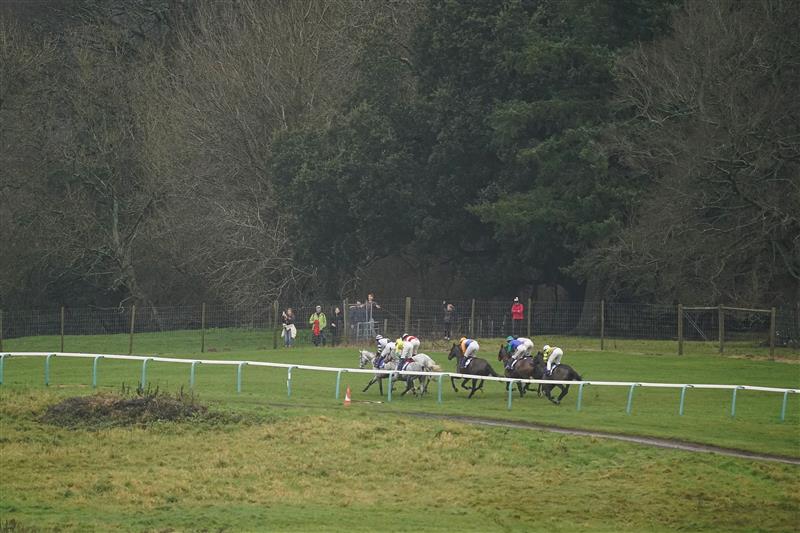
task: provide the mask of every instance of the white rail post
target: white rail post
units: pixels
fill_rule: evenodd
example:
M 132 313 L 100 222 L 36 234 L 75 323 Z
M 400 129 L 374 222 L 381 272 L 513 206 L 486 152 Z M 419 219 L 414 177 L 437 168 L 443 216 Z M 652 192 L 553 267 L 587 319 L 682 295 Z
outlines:
M 190 376 L 190 381 L 189 385 L 191 390 L 193 391 L 195 384 L 195 380 L 196 366 L 201 363 L 199 362 L 201 361 L 194 361 L 191 363 Z
M 246 363 L 248 362 L 241 362 L 237 367 L 237 393 L 241 393 L 242 387 L 242 379 L 243 367 L 248 364 Z
M 99 355 L 94 357 L 92 369 L 92 388 L 96 388 L 97 386 L 98 363 L 100 359 L 104 359 L 102 355 Z
M 291 398 L 292 390 L 291 384 L 292 380 L 292 369 L 297 367 L 291 366 L 288 368 L 287 377 L 287 396 Z

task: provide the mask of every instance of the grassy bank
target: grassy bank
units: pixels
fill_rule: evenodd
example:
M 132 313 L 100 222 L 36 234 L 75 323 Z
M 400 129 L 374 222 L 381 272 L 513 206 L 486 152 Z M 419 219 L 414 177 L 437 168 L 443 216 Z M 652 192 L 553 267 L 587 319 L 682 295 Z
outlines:
M 798 467 L 651 448 L 630 444 L 499 428 L 472 427 L 450 422 L 400 417 L 360 406 L 342 407 L 271 406 L 241 398 L 225 409 L 251 413 L 235 423 L 182 422 L 97 430 L 59 428 L 38 422 L 45 407 L 63 396 L 64 389 L 50 390 L 15 388 L 0 395 L 1 450 L 0 517 L 6 525 L 65 531 L 159 531 L 164 530 L 267 531 L 529 531 L 533 530 L 664 531 L 675 530 L 794 531 L 800 503 Z

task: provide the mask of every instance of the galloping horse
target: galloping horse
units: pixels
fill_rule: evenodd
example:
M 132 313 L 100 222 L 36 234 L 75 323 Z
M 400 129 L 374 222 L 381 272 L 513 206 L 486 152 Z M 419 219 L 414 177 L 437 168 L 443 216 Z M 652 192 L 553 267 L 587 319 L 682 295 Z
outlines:
M 456 373 L 467 373 L 471 375 L 500 377 L 492 368 L 488 362 L 484 359 L 476 357 L 472 358 L 467 369 L 462 372 L 462 365 L 465 358 L 458 344 L 453 344 L 448 356 L 448 360 L 457 358 Z M 476 378 L 464 378 L 461 384 L 462 389 L 468 390 L 467 381 L 472 379 L 472 384 L 471 391 L 468 398 L 472 397 L 476 391 L 482 388 L 484 384 L 484 380 Z M 451 384 L 455 392 L 458 392 L 455 382 L 457 378 L 451 376 Z
M 422 395 L 427 391 L 428 380 L 427 376 L 413 375 L 404 375 L 394 374 L 392 382 L 389 386 L 393 386 L 393 382 L 399 379 L 406 382 L 406 388 L 401 395 L 405 395 L 411 389 L 416 396 L 417 391 L 413 384 L 415 380 L 419 381 Z M 397 367 L 397 362 L 391 359 L 386 362 L 382 369 L 386 372 L 376 372 L 375 376 L 370 380 L 362 392 L 366 392 L 374 383 L 378 382 L 381 396 L 383 395 L 382 380 L 389 376 L 391 371 L 396 371 Z M 374 365 L 375 353 L 364 350 L 360 350 L 359 355 L 360 357 L 359 368 L 364 368 L 368 365 Z M 406 366 L 405 370 L 420 372 L 429 372 L 431 369 L 415 360 L 415 361 Z M 417 354 L 422 355 L 432 362 L 433 360 L 425 354 Z M 433 366 L 439 368 L 434 362 Z
M 536 367 L 532 359 L 527 356 L 518 360 L 511 370 L 506 367 L 507 362 L 512 358 L 508 352 L 504 343 L 500 348 L 497 359 L 503 363 L 505 370 L 505 376 L 509 378 L 524 379 L 541 379 L 541 373 L 536 377 Z M 523 384 L 517 381 L 517 385 L 521 396 L 522 398 L 529 387 L 529 384 Z M 510 387 L 511 383 L 507 385 Z
M 545 376 L 546 366 L 541 352 L 538 352 L 534 358 L 535 372 L 539 375 L 536 379 L 554 380 L 561 381 L 582 381 L 582 377 L 571 367 L 565 364 L 559 364 L 552 372 L 550 376 Z M 542 389 L 546 397 L 552 402 L 558 405 L 563 398 L 568 392 L 570 384 L 543 384 Z M 559 387 L 561 390 L 560 394 L 556 399 L 552 399 L 551 392 L 554 387 Z

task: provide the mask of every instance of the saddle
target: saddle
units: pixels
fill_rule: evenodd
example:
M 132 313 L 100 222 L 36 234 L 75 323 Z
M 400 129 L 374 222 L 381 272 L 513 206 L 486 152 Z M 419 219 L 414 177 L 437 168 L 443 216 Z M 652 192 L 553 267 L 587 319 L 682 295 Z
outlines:
M 400 361 L 400 362 L 397 369 L 398 371 L 402 371 L 414 360 L 410 359 L 404 359 Z
M 473 357 L 471 356 L 469 357 L 464 359 L 461 365 L 460 370 L 466 370 L 473 359 Z

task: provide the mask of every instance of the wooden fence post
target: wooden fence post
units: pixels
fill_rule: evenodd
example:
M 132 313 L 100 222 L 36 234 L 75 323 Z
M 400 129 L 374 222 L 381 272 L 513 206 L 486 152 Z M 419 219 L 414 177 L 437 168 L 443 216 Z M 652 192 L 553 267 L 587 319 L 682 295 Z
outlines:
M 201 353 L 204 353 L 205 341 L 206 314 L 206 304 L 207 303 L 203 302 L 201 308 Z
M 405 302 L 405 314 L 404 327 L 404 331 L 409 332 L 411 325 L 411 297 L 406 297 Z
M 129 355 L 131 355 L 133 350 L 133 340 L 135 324 L 136 305 L 133 303 L 131 310 L 130 328 L 129 345 Z
M 349 340 L 348 318 L 349 312 L 347 304 L 347 299 L 345 298 L 342 302 L 342 322 L 343 330 L 339 332 L 340 342 L 347 344 Z
M 724 313 L 723 306 L 720 304 L 718 307 L 718 320 L 719 342 L 719 353 L 722 354 L 724 353 L 724 337 L 725 333 L 724 322 Z
M 273 332 L 273 349 L 277 349 L 278 344 L 277 337 L 277 327 L 278 319 L 279 303 L 277 299 L 273 303 L 273 322 L 272 326 Z
M 471 304 L 471 311 L 469 327 L 469 332 L 470 338 L 472 338 L 474 334 L 474 327 L 475 305 L 475 300 L 473 297 Z
M 64 352 L 64 345 L 65 313 L 65 309 L 63 304 L 60 309 L 60 352 Z
M 531 339 L 531 327 L 532 305 L 532 298 L 529 297 L 527 302 L 528 306 L 527 308 L 528 312 L 527 319 L 527 337 Z
M 772 306 L 771 310 L 770 331 L 770 359 L 774 358 L 774 352 L 776 337 L 776 308 Z
M 683 305 L 679 303 L 677 309 L 678 318 L 677 324 L 678 346 L 678 355 L 683 355 L 683 341 L 684 343 L 683 334 L 683 328 L 684 322 L 683 318 L 684 314 L 683 309 Z
M 604 350 L 604 341 L 605 319 L 605 314 L 604 312 L 605 308 L 605 304 L 604 299 L 601 299 L 600 320 L 600 347 L 601 351 Z

